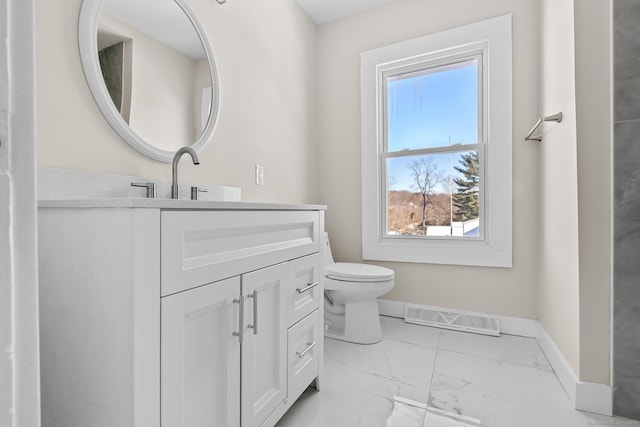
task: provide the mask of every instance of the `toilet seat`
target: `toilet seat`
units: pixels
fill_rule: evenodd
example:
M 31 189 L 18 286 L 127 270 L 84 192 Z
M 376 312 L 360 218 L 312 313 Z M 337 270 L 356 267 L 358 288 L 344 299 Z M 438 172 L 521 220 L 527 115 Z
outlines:
M 326 276 L 331 279 L 350 282 L 385 282 L 394 279 L 394 274 L 393 270 L 383 267 L 368 264 L 350 263 L 340 263 L 331 264 L 326 266 Z

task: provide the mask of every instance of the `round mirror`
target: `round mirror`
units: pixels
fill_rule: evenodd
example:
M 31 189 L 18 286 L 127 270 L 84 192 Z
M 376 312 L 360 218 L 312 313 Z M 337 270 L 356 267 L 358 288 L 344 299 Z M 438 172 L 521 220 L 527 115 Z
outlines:
M 155 160 L 170 162 L 179 147 L 189 146 L 198 151 L 202 149 L 213 133 L 218 113 L 218 82 L 213 54 L 198 20 L 187 4 L 182 0 L 83 0 L 79 23 L 79 47 L 85 76 L 93 96 L 106 119 L 123 140 L 140 152 Z

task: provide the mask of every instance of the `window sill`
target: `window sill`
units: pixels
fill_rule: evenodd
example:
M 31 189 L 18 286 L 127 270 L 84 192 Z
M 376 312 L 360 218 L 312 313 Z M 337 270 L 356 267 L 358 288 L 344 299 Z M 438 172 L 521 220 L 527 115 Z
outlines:
M 512 250 L 507 248 L 502 249 L 496 245 L 492 245 L 482 241 L 434 241 L 426 242 L 415 239 L 399 239 L 395 238 L 379 241 L 363 242 L 363 260 L 402 262 L 432 264 L 512 268 Z

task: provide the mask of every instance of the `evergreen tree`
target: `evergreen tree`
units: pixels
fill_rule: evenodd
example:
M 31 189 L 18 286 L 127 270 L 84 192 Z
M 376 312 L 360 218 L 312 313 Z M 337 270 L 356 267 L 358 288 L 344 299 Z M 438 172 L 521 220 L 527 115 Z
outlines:
M 458 211 L 455 214 L 455 221 L 466 221 L 472 219 L 478 218 L 479 214 L 479 173 L 478 152 L 469 152 L 471 153 L 461 155 L 460 166 L 455 166 L 454 169 L 463 175 L 461 177 L 453 179 L 457 187 L 456 192 L 453 196 L 453 202 Z

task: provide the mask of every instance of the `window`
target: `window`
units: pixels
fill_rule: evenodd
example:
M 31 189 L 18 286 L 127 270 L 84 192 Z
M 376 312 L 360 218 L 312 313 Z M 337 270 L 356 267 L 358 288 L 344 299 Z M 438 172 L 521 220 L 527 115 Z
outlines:
M 509 15 L 362 53 L 362 123 L 363 259 L 378 260 L 511 267 L 511 20 Z
M 391 65 L 382 69 L 382 87 L 381 108 L 385 109 L 381 151 L 383 182 L 387 183 L 382 195 L 386 206 L 382 213 L 386 218 L 383 232 L 386 239 L 395 236 L 417 236 L 429 239 L 450 237 L 459 238 L 481 238 L 484 234 L 482 185 L 483 155 L 483 104 L 482 51 L 435 61 L 430 60 L 413 62 L 409 67 Z

